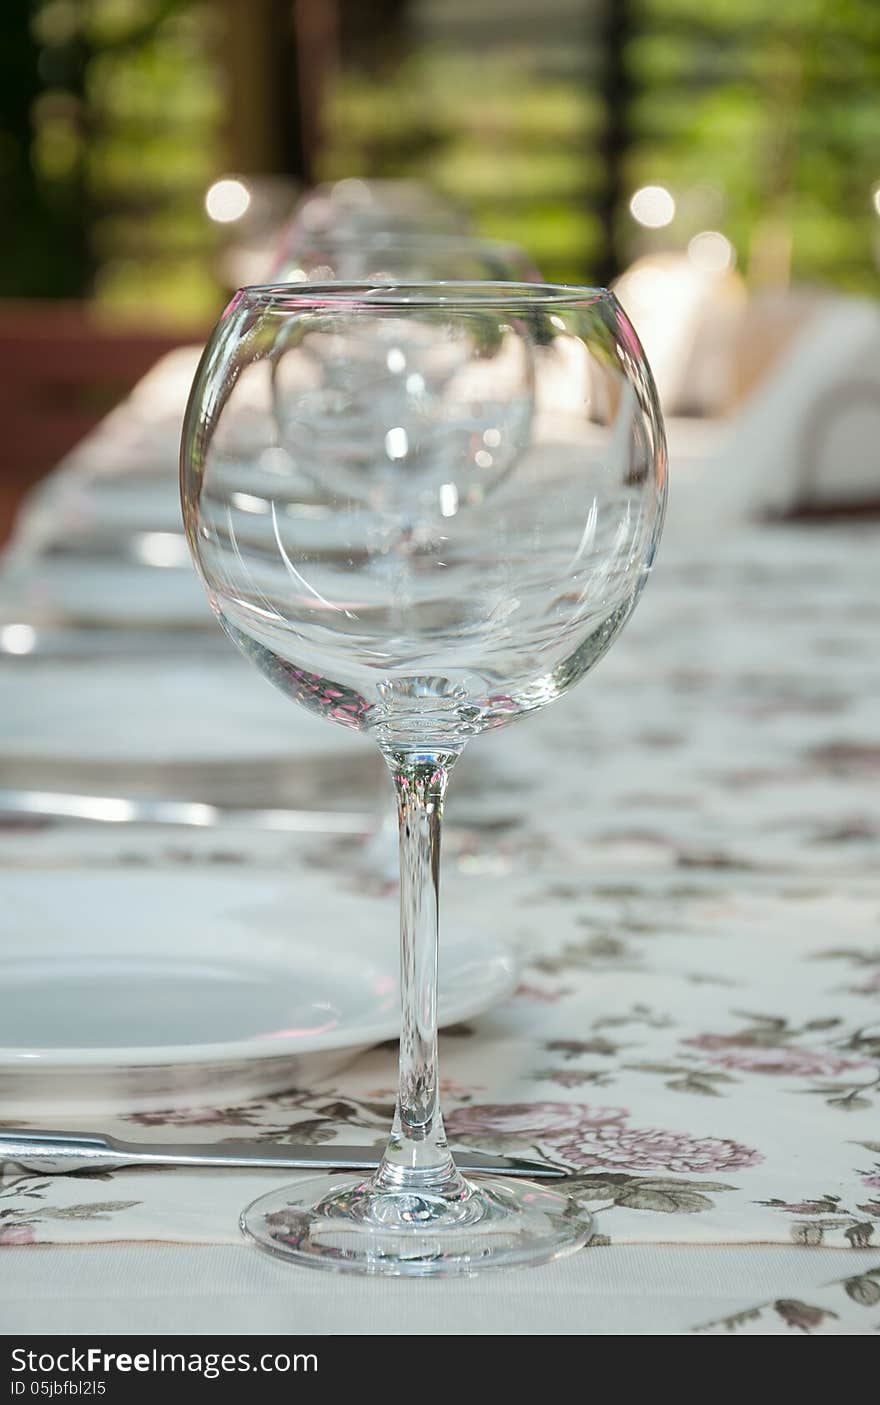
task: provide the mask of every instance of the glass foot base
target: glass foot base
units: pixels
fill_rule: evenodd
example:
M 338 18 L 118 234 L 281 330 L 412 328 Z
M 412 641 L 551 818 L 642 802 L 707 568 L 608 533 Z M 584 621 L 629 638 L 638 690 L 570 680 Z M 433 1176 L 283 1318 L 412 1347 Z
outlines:
M 486 1177 L 458 1183 L 461 1191 L 451 1197 L 420 1190 L 379 1188 L 359 1174 L 323 1174 L 259 1198 L 242 1213 L 241 1228 L 262 1249 L 299 1264 L 340 1272 L 415 1276 L 471 1274 L 490 1268 L 534 1265 L 557 1258 L 586 1244 L 593 1232 L 592 1216 L 573 1198 L 535 1183 Z

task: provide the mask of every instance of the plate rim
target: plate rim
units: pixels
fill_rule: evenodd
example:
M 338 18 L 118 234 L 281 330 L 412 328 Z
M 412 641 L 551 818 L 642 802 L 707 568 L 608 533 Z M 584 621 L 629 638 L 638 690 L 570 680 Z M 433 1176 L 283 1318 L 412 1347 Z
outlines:
M 129 1069 L 162 1069 L 181 1066 L 207 1068 L 286 1059 L 332 1050 L 372 1046 L 400 1035 L 400 1012 L 398 1006 L 388 1018 L 353 1028 L 341 1043 L 339 1028 L 310 1036 L 281 1036 L 271 1039 L 252 1038 L 234 1042 L 172 1045 L 39 1048 L 0 1046 L 0 1074 L 57 1073 L 75 1069 L 122 1071 Z M 515 989 L 519 976 L 520 962 L 510 946 L 490 933 L 479 933 L 486 948 L 486 964 L 496 969 L 491 1003 L 502 1000 Z M 438 992 L 438 1029 L 471 1018 L 488 1008 L 485 987 L 468 999 L 466 990 L 448 1009 L 441 988 Z M 441 940 L 442 949 L 473 952 L 473 934 Z

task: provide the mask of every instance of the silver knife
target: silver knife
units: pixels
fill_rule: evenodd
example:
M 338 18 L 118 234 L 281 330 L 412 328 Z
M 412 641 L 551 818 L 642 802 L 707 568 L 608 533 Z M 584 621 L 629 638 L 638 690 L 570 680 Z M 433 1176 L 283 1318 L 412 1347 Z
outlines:
M 0 624 L 0 661 L 54 661 L 123 658 L 176 657 L 182 653 L 190 657 L 196 652 L 219 656 L 228 655 L 229 644 L 210 614 L 203 625 L 164 626 L 158 623 L 142 625 L 127 620 L 103 624 L 71 617 L 55 623 L 41 624 L 10 621 Z
M 99 1134 L 3 1129 L 0 1133 L 0 1162 L 11 1162 L 48 1175 L 88 1169 L 109 1170 L 129 1166 L 186 1166 L 196 1168 L 219 1167 L 284 1171 L 299 1170 L 374 1170 L 380 1156 L 375 1148 L 332 1144 L 324 1146 L 236 1143 L 182 1145 L 130 1143 Z M 556 1179 L 566 1173 L 556 1166 L 467 1150 L 454 1151 L 457 1166 L 464 1171 L 537 1179 Z
M 375 818 L 368 813 L 275 808 L 244 808 L 193 801 L 78 794 L 14 788 L 0 788 L 0 816 L 19 815 L 46 818 L 154 825 L 191 826 L 202 828 L 255 828 L 285 832 L 318 833 L 361 836 L 369 834 L 375 826 Z

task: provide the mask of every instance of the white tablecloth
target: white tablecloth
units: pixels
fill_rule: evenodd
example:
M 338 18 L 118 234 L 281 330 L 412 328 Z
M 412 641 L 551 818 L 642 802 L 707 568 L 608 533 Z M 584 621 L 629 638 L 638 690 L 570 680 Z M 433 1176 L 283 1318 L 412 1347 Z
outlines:
M 876 1333 L 879 1307 L 862 1302 L 872 1296 L 866 1271 L 879 1265 L 877 1253 L 760 1246 L 701 1249 L 662 1245 L 595 1248 L 547 1267 L 457 1281 L 356 1280 L 291 1268 L 242 1245 L 197 1248 L 120 1244 L 109 1246 L 6 1251 L 0 1281 L 0 1333 L 90 1336 L 113 1334 L 236 1336 L 383 1335 L 842 1335 Z
M 118 1172 L 110 1180 L 25 1178 L 10 1169 L 0 1187 L 0 1240 L 10 1272 L 0 1278 L 0 1329 L 8 1331 L 386 1332 L 575 1333 L 871 1333 L 879 1326 L 880 1249 L 870 1249 L 880 1217 L 877 994 L 880 984 L 877 769 L 880 759 L 876 529 L 769 529 L 717 515 L 709 459 L 687 465 L 677 497 L 675 463 L 668 532 L 656 573 L 634 620 L 594 677 L 559 704 L 507 733 L 479 739 L 463 759 L 450 793 L 444 916 L 501 929 L 521 953 L 524 979 L 512 998 L 442 1041 L 443 1092 L 450 1134 L 461 1143 L 545 1157 L 563 1166 L 597 1214 L 598 1241 L 575 1257 L 547 1268 L 460 1283 L 358 1283 L 273 1264 L 237 1242 L 237 1208 L 275 1181 L 262 1175 Z M 298 873 L 351 884 L 364 904 L 388 904 L 390 940 L 394 917 L 383 874 L 370 882 L 348 852 L 324 838 L 57 825 L 7 828 L 0 834 L 0 867 L 40 871 L 69 865 L 163 870 L 182 863 L 209 882 L 217 863 L 288 873 L 294 900 Z M 393 1096 L 393 1053 L 382 1048 L 314 1085 L 238 1105 L 119 1116 L 106 1130 L 147 1139 L 236 1137 L 377 1141 Z M 42 494 L 42 527 L 72 502 L 64 477 Z M 0 609 L 21 609 L 20 575 Z M 484 822 L 509 819 L 490 840 Z M 21 674 L 50 665 L 22 658 Z M 132 424 L 117 413 L 106 435 Z

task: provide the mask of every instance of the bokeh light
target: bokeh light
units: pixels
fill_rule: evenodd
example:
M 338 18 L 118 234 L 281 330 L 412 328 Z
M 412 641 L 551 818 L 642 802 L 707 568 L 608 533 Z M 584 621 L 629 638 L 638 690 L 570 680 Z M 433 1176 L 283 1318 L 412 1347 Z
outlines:
M 675 200 L 671 194 L 665 187 L 657 185 L 650 185 L 639 188 L 632 196 L 629 208 L 633 217 L 639 224 L 652 229 L 661 228 L 670 224 L 674 218 L 676 209 Z
M 733 268 L 736 258 L 735 249 L 725 235 L 718 231 L 708 230 L 696 234 L 688 243 L 687 251 L 690 261 L 701 270 L 710 273 L 721 273 Z
M 241 218 L 247 211 L 251 203 L 251 194 L 246 184 L 240 179 L 233 177 L 225 177 L 214 182 L 209 188 L 205 197 L 205 209 L 210 219 L 218 223 L 231 223 Z
M 0 646 L 3 652 L 10 654 L 25 655 L 33 651 L 36 646 L 37 639 L 36 630 L 28 623 L 11 623 L 0 628 Z

